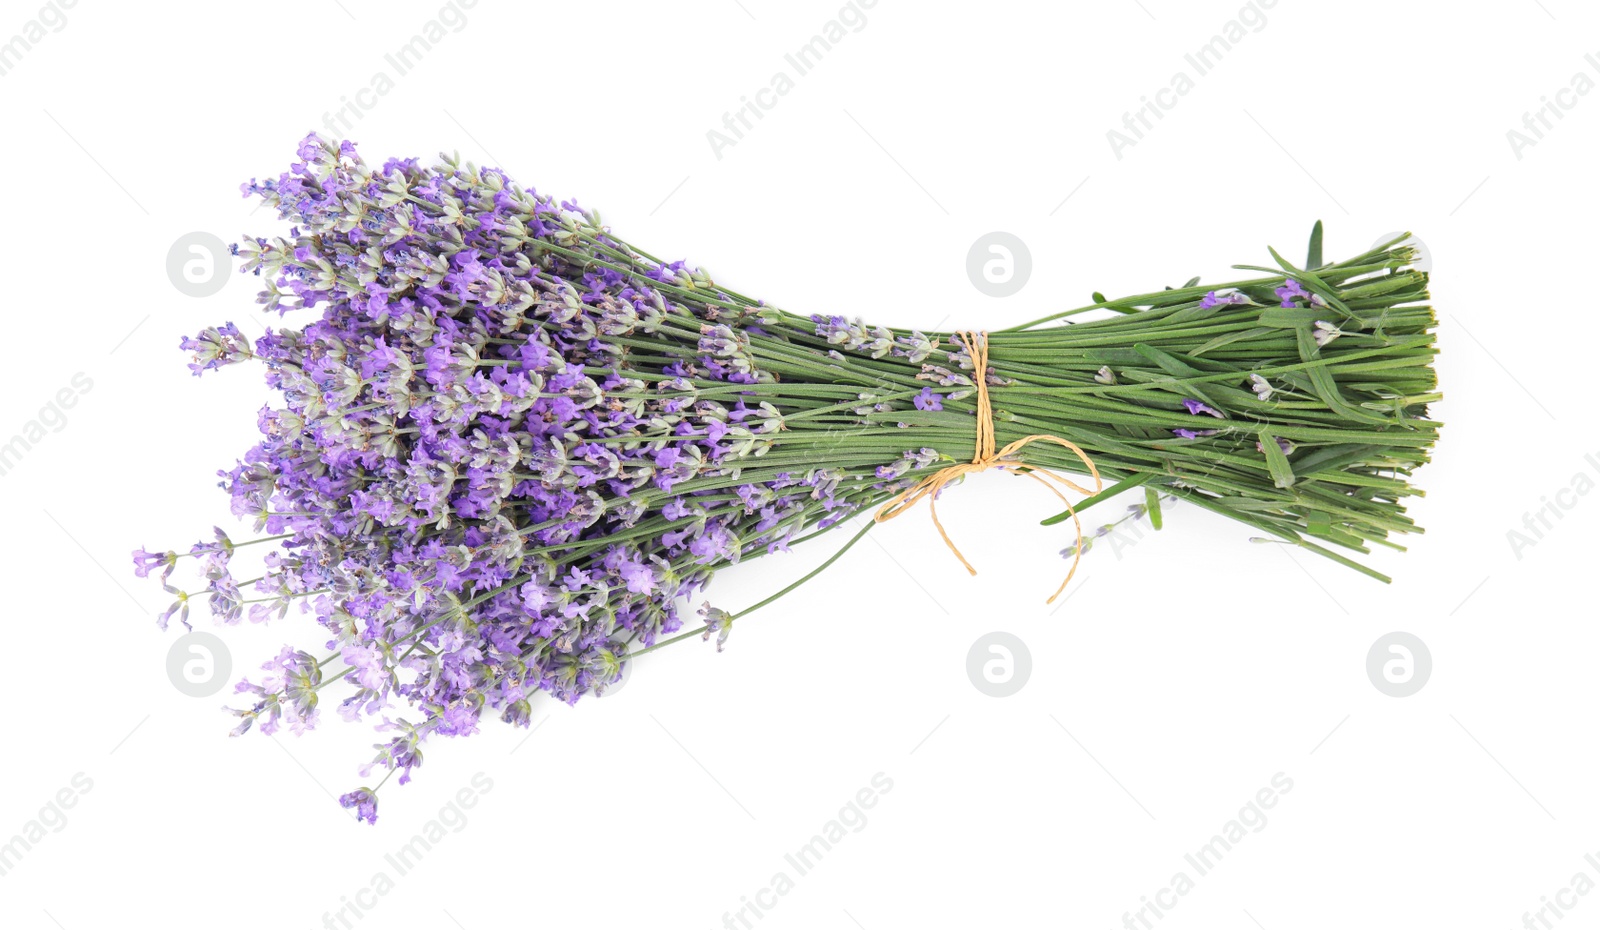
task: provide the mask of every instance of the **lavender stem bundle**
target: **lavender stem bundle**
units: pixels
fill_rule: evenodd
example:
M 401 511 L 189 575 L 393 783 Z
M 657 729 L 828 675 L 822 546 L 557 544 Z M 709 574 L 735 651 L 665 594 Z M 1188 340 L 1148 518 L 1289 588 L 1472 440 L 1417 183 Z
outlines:
M 978 426 L 991 424 L 997 448 L 1043 434 L 1063 441 L 1025 443 L 1003 462 L 1011 471 L 1087 472 L 1079 448 L 1106 482 L 1077 512 L 1141 486 L 1153 521 L 1163 500 L 1184 500 L 1385 582 L 1357 557 L 1417 529 L 1405 511 L 1412 471 L 1427 461 L 1440 426 L 1426 410 L 1437 399 L 1427 278 L 1401 239 L 1335 264 L 1322 262 L 1319 224 L 1306 265 L 1242 266 L 1252 277 L 1107 300 L 983 336 L 984 370 L 956 336 L 789 313 L 732 291 L 681 261 L 666 263 L 618 238 L 594 214 L 515 185 L 503 172 L 444 158 L 433 167 L 398 158 L 372 168 L 353 149 L 310 135 L 281 177 L 243 187 L 292 224 L 287 237 L 246 239 L 237 249 L 270 311 L 304 311 L 310 321 L 250 338 L 230 323 L 182 341 L 196 373 L 256 360 L 284 403 L 258 414 L 263 439 L 221 475 L 235 514 L 262 536 L 237 543 L 221 530 L 188 551 L 136 551 L 137 574 L 156 573 L 176 599 L 160 620 L 188 622 L 190 601 L 201 596 L 222 623 L 281 621 L 292 609 L 322 626 L 314 648 L 287 647 L 237 687 L 236 732 L 310 729 L 330 685 L 343 719 L 375 718 L 386 737 L 362 772 L 409 780 L 428 738 L 471 735 L 487 713 L 525 727 L 538 693 L 569 703 L 617 681 L 630 658 L 696 635 L 725 643 L 733 620 L 792 591 L 805 577 L 736 615 L 704 604 L 695 623 L 684 617 L 720 567 L 788 549 L 972 459 Z M 260 576 L 236 581 L 235 554 L 263 542 Z M 182 558 L 193 558 L 206 584 L 191 592 L 171 579 Z M 358 788 L 340 802 L 375 821 L 375 789 Z M 1089 545 L 1071 537 L 1065 553 L 1075 560 Z M 870 521 L 823 568 L 874 526 Z

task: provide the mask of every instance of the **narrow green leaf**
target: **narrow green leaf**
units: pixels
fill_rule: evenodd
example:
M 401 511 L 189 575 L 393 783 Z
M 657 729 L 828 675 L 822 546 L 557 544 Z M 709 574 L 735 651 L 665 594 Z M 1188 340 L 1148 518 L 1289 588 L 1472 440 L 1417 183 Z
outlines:
M 1271 329 L 1266 327 L 1257 327 L 1247 330 L 1242 330 L 1224 334 L 1205 343 L 1190 352 L 1190 356 L 1201 356 L 1208 352 L 1240 340 L 1258 338 L 1272 333 Z
M 1206 374 L 1188 365 L 1169 353 L 1143 343 L 1134 345 L 1135 352 L 1154 362 L 1165 371 L 1177 378 L 1186 380 Z M 1214 407 L 1220 405 L 1217 400 L 1192 383 L 1188 383 L 1184 386 L 1186 392 L 1205 403 Z
M 1316 366 L 1305 370 L 1315 392 L 1332 411 L 1348 420 L 1363 422 L 1388 424 L 1390 419 L 1352 406 L 1344 397 L 1327 366 Z M 1295 331 L 1302 361 L 1315 361 L 1321 358 L 1320 347 L 1316 345 L 1310 327 L 1301 327 Z
M 1296 463 L 1299 474 L 1307 476 L 1331 469 L 1338 470 L 1373 457 L 1383 447 L 1366 444 L 1338 444 L 1324 447 L 1307 453 L 1298 459 Z
M 1323 223 L 1319 219 L 1314 225 L 1310 236 L 1306 269 L 1315 269 L 1323 266 Z
M 1276 328 L 1293 328 L 1313 325 L 1317 320 L 1330 316 L 1324 310 L 1314 307 L 1271 307 L 1263 310 L 1258 318 L 1262 326 Z
M 1134 475 L 1107 488 L 1075 505 L 1074 511 L 1080 514 L 1090 507 L 1122 492 L 1138 486 L 1148 479 L 1146 475 Z M 1055 525 L 1071 519 L 1073 512 L 1064 511 L 1041 521 L 1041 525 Z
M 1361 553 L 1370 553 L 1370 549 L 1361 538 L 1338 529 L 1329 527 L 1325 532 L 1310 533 L 1315 537 L 1329 541 Z
M 1269 473 L 1276 487 L 1287 488 L 1294 485 L 1296 477 L 1286 455 L 1278 444 L 1277 438 L 1268 430 L 1262 430 L 1258 435 L 1259 442 L 1267 463 Z
M 1161 509 L 1160 496 L 1156 489 L 1146 486 L 1145 490 L 1146 508 L 1151 522 L 1152 528 L 1159 531 L 1163 526 L 1163 517 Z

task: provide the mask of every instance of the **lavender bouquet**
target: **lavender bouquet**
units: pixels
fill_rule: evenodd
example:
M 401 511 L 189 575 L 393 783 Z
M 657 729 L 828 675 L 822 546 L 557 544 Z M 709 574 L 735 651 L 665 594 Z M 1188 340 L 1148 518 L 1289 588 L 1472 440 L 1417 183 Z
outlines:
M 615 236 L 595 214 L 517 186 L 502 171 L 449 159 L 365 164 L 351 144 L 308 136 L 279 178 L 243 186 L 291 224 L 287 237 L 250 238 L 235 247 L 269 311 L 308 313 L 305 324 L 250 337 L 230 323 L 182 340 L 195 374 L 257 360 L 283 404 L 258 413 L 261 441 L 221 475 L 235 516 L 250 521 L 258 538 L 238 543 L 220 529 L 188 551 L 136 551 L 136 574 L 156 574 L 176 599 L 159 620 L 189 622 L 190 601 L 202 596 L 222 624 L 309 615 L 318 623 L 238 685 L 235 732 L 310 729 L 330 685 L 344 719 L 375 718 L 384 740 L 361 773 L 408 781 L 429 738 L 472 735 L 486 714 L 527 727 L 535 698 L 574 702 L 617 681 L 631 658 L 694 636 L 725 643 L 734 622 L 801 585 L 812 573 L 737 614 L 697 602 L 719 568 L 788 549 L 868 510 L 876 513 L 818 572 L 874 527 L 975 470 L 1005 468 L 1083 497 L 1046 522 L 1062 522 L 1127 490 L 1145 490 L 1134 511 L 1159 526 L 1161 501 L 1178 499 L 1237 520 L 1264 539 L 1285 542 L 1386 582 L 1355 557 L 1417 528 L 1405 512 L 1412 471 L 1426 461 L 1440 429 L 1426 409 L 1437 398 L 1427 280 L 1402 238 L 1339 263 L 1323 263 L 1319 223 L 1304 268 L 1271 253 L 1276 267 L 1239 266 L 1255 277 L 1108 299 L 994 333 L 928 333 L 784 311 L 733 291 L 681 261 L 664 262 Z M 235 578 L 238 550 L 264 542 L 258 577 Z M 366 821 L 376 820 L 376 786 L 342 797 Z M 205 585 L 180 589 L 171 578 L 183 558 L 193 558 Z M 1064 553 L 1075 565 L 1090 546 L 1079 525 Z

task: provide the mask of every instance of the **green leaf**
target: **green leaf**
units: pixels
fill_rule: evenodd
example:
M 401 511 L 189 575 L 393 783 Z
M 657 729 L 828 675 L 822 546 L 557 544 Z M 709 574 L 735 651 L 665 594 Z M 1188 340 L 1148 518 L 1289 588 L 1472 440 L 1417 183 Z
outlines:
M 1381 451 L 1383 447 L 1368 444 L 1336 444 L 1317 449 L 1300 456 L 1296 463 L 1300 474 L 1309 476 L 1326 470 L 1340 470 L 1348 466 L 1371 458 L 1377 453 Z
M 1040 521 L 1042 525 L 1048 526 L 1058 524 L 1071 519 L 1074 512 L 1080 514 L 1092 506 L 1125 491 L 1138 486 L 1148 480 L 1149 476 L 1136 474 L 1115 484 L 1080 502 L 1074 507 L 1074 511 L 1065 511 Z
M 1247 330 L 1236 331 L 1218 336 L 1196 348 L 1189 353 L 1192 356 L 1200 356 L 1210 351 L 1244 339 L 1252 339 L 1271 334 L 1271 329 L 1264 327 L 1257 327 Z
M 1331 541 L 1356 551 L 1369 554 L 1370 549 L 1360 537 L 1336 528 L 1328 527 L 1325 532 L 1310 533 L 1315 537 Z
M 1270 473 L 1276 488 L 1289 488 L 1295 484 L 1296 477 L 1291 466 L 1276 437 L 1269 430 L 1263 430 L 1257 435 Z
M 1163 521 L 1159 493 L 1153 488 L 1146 486 L 1145 493 L 1147 512 L 1150 518 L 1152 528 L 1158 531 L 1162 529 Z
M 1315 269 L 1323 266 L 1323 224 L 1319 219 L 1314 225 L 1310 236 L 1306 269 Z
M 1372 423 L 1389 424 L 1389 419 L 1352 406 L 1343 395 L 1327 366 L 1317 365 L 1306 369 L 1305 373 L 1310 380 L 1313 390 L 1333 412 L 1347 420 Z M 1299 353 L 1302 360 L 1308 362 L 1318 361 L 1321 357 L 1320 347 L 1316 343 L 1309 327 L 1301 327 L 1296 330 Z
M 1158 365 L 1162 369 L 1177 378 L 1185 381 L 1184 390 L 1206 404 L 1216 407 L 1222 406 L 1214 397 L 1206 393 L 1199 387 L 1191 383 L 1187 383 L 1188 379 L 1202 377 L 1205 373 L 1188 365 L 1171 354 L 1143 343 L 1139 343 L 1134 346 L 1135 352 Z
M 1321 308 L 1313 307 L 1272 307 L 1262 310 L 1258 321 L 1265 327 L 1292 329 L 1305 326 L 1313 326 L 1318 319 L 1324 319 L 1331 315 Z

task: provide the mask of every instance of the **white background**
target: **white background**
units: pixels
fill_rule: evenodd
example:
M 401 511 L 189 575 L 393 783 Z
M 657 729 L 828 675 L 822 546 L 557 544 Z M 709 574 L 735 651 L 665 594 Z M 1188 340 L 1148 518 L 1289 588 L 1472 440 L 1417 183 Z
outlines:
M 94 386 L 0 481 L 6 592 L 0 842 L 32 820 L 80 772 L 94 787 L 0 881 L 0 923 L 9 928 L 190 927 L 313 928 L 353 899 L 370 902 L 363 928 L 719 927 L 879 771 L 894 782 L 866 819 L 762 917 L 762 929 L 1120 925 L 1280 771 L 1294 788 L 1159 924 L 1180 928 L 1513 927 L 1560 892 L 1569 926 L 1595 926 L 1600 897 L 1561 891 L 1600 880 L 1596 751 L 1594 560 L 1600 495 L 1563 495 L 1572 508 L 1537 544 L 1514 552 L 1506 534 L 1582 475 L 1600 481 L 1594 378 L 1595 163 L 1600 94 L 1567 95 L 1565 117 L 1519 158 L 1506 135 L 1600 55 L 1600 12 L 1576 0 L 1472 4 L 1283 0 L 1120 159 L 1106 138 L 1242 8 L 1236 0 L 949 4 L 883 0 L 737 144 L 714 155 L 706 135 L 840 10 L 838 0 L 559 4 L 482 0 L 385 95 L 357 94 L 440 9 L 438 1 L 299 0 L 263 5 L 81 1 L 0 78 L 7 375 L 0 438 L 20 431 L 80 371 Z M 545 192 L 578 198 L 643 248 L 703 264 L 730 286 L 800 312 L 847 313 L 895 325 L 1001 327 L 1076 305 L 1264 261 L 1269 242 L 1295 258 L 1318 217 L 1334 260 L 1409 228 L 1432 250 L 1446 422 L 1409 552 L 1374 556 L 1390 586 L 1275 546 L 1250 545 L 1245 528 L 1181 507 L 1160 534 L 1092 552 L 1060 611 L 1042 605 L 1062 573 L 1063 532 L 1036 526 L 1054 500 L 1002 475 L 977 478 L 947 497 L 942 516 L 981 574 L 966 578 L 918 511 L 880 529 L 814 585 L 739 625 L 724 655 L 695 640 L 640 661 L 625 689 L 574 708 L 538 706 L 531 740 L 493 720 L 472 740 L 434 743 L 411 786 L 385 789 L 378 826 L 355 825 L 331 797 L 354 786 L 373 735 L 332 715 L 310 736 L 226 738 L 225 695 L 187 698 L 168 681 L 159 587 L 130 577 L 130 549 L 190 545 L 216 522 L 242 538 L 214 476 L 252 443 L 265 389 L 251 369 L 190 378 L 178 337 L 229 319 L 259 333 L 251 277 L 195 299 L 168 280 L 167 251 L 181 235 L 279 234 L 277 220 L 237 196 L 239 181 L 276 174 L 345 97 L 371 102 L 349 134 L 369 160 L 455 149 Z M 1033 277 L 1015 297 L 986 298 L 965 277 L 967 247 L 993 229 L 1020 235 L 1033 252 Z M 465 820 L 381 897 L 366 893 L 385 862 L 481 771 L 494 783 Z M 1416 696 L 1388 698 L 1367 680 L 1367 649 L 1393 629 L 1418 634 L 1432 650 L 1433 676 Z M 1014 698 L 985 697 L 966 678 L 967 649 L 996 629 L 1027 643 L 1033 676 Z M 710 592 L 727 609 L 744 607 L 818 563 L 843 536 L 726 572 Z M 315 645 L 318 631 L 294 616 L 265 628 L 220 629 L 241 675 L 287 643 Z M 0 43 L 40 14 L 38 0 L 0 3 Z

